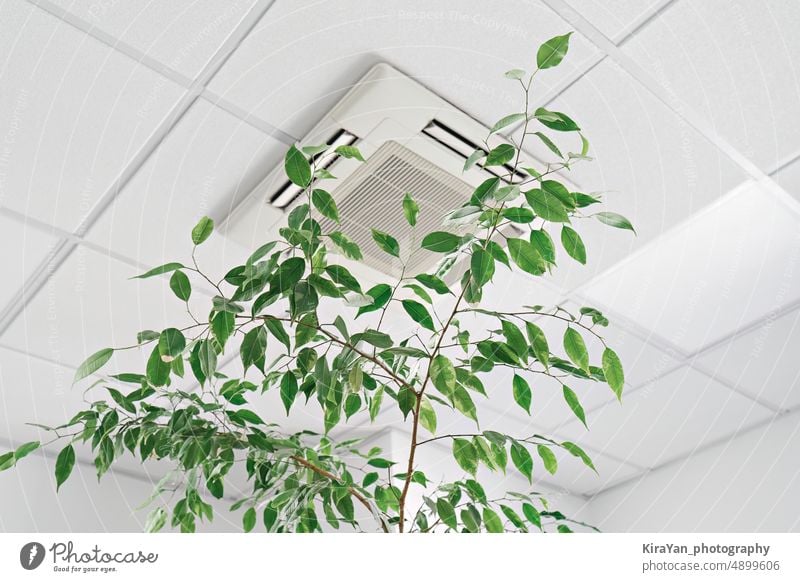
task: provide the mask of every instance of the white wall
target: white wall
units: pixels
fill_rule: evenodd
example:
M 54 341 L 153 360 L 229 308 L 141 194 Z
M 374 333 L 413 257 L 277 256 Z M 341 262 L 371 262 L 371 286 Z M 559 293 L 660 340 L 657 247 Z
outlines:
M 800 532 L 800 416 L 800 410 L 780 417 L 772 423 L 743 434 L 729 442 L 709 448 L 682 462 L 668 465 L 631 482 L 625 483 L 597 495 L 590 502 L 590 517 L 602 530 L 620 532 Z

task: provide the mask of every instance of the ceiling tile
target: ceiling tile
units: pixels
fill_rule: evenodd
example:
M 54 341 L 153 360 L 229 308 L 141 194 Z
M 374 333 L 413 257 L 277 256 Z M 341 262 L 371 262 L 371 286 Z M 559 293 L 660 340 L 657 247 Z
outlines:
M 576 287 L 602 272 L 643 244 L 718 198 L 745 179 L 745 175 L 715 148 L 609 60 L 607 58 L 549 105 L 549 109 L 565 112 L 579 124 L 591 145 L 589 154 L 594 160 L 576 162 L 570 171 L 560 173 L 573 179 L 584 191 L 602 193 L 604 205 L 586 209 L 590 215 L 597 209 L 622 213 L 634 223 L 637 234 L 611 228 L 592 219 L 577 220 L 575 228 L 584 240 L 587 250 L 587 265 L 582 265 L 572 260 L 560 247 L 552 280 L 566 290 Z M 573 151 L 579 147 L 572 135 L 551 135 L 564 150 Z M 540 143 L 525 140 L 531 151 L 547 161 L 554 158 Z M 549 231 L 557 241 L 561 230 L 553 225 Z
M 0 247 L 7 250 L 0 255 L 0 265 L 4 278 L 4 282 L 0 289 L 0 310 L 4 308 L 12 298 L 23 286 L 27 279 L 45 259 L 56 241 L 56 238 L 16 220 L 0 216 Z M 9 251 L 14 248 L 14 252 Z
M 411 75 L 462 109 L 488 124 L 520 108 L 521 96 L 518 85 L 502 77 L 505 71 L 516 67 L 531 68 L 539 43 L 570 30 L 569 25 L 540 3 L 517 1 L 505 4 L 502 14 L 484 2 L 473 0 L 440 4 L 435 9 L 420 0 L 363 3 L 355 0 L 321 3 L 278 0 L 258 26 L 210 83 L 210 90 L 297 138 L 303 136 L 350 86 L 376 62 L 387 61 Z M 538 77 L 542 92 L 556 85 L 592 58 L 596 51 L 585 39 L 574 34 L 568 56 L 560 67 Z
M 778 309 L 800 297 L 800 279 L 793 275 L 800 267 L 800 214 L 792 210 L 770 183 L 759 184 L 748 182 L 728 195 L 717 204 L 687 221 L 646 247 L 641 252 L 586 287 L 583 292 L 587 298 L 635 322 L 641 327 L 652 331 L 687 353 L 691 353 Z
M 76 366 L 91 354 L 102 348 L 128 346 L 135 343 L 137 332 L 146 329 L 160 330 L 166 327 L 184 327 L 191 322 L 182 305 L 169 288 L 167 276 L 138 280 L 128 280 L 139 273 L 137 269 L 79 245 L 0 338 L 4 344 L 59 362 Z M 111 371 L 142 371 L 151 350 L 148 348 L 117 351 L 105 369 Z M 189 304 L 201 314 L 208 310 L 209 297 L 194 293 Z
M 800 202 L 800 156 L 794 161 L 787 165 L 773 175 L 773 179 L 785 190 L 797 200 Z
M 88 233 L 87 239 L 147 265 L 156 265 L 175 260 L 187 260 L 192 249 L 190 232 L 201 216 L 208 215 L 220 222 L 231 210 L 283 156 L 284 146 L 205 101 L 199 99 Z M 248 250 L 222 236 L 214 236 L 198 248 L 197 254 L 200 265 L 221 278 L 227 270 L 246 258 Z M 266 241 L 272 233 L 264 233 L 265 241 L 254 241 L 254 248 Z
M 732 4 L 724 0 L 682 0 L 675 3 L 624 45 L 623 50 L 662 84 L 673 98 L 681 101 L 706 118 L 723 137 L 768 173 L 782 160 L 800 150 L 800 133 L 795 122 L 800 116 L 800 68 L 796 57 L 800 52 L 800 37 L 795 33 L 800 26 L 800 4 L 793 2 L 773 2 L 761 0 Z
M 797 364 L 797 355 L 800 351 L 800 311 L 795 310 L 777 319 L 770 317 L 765 324 L 698 357 L 696 361 L 716 376 L 736 385 L 742 390 L 779 408 L 794 408 L 800 405 L 800 369 Z
M 578 444 L 640 466 L 649 468 L 689 454 L 698 447 L 722 438 L 734 437 L 736 433 L 770 417 L 774 413 L 691 368 L 682 368 L 644 387 L 630 393 L 620 404 L 612 402 L 594 413 L 589 421 L 588 432 L 578 421 L 561 428 L 560 434 Z
M 620 36 L 624 35 L 630 28 L 653 12 L 663 2 L 660 0 L 568 0 L 569 5 L 583 17 L 590 22 L 611 40 L 618 41 Z
M 76 228 L 181 96 L 183 89 L 27 3 L 13 0 L 0 6 L 0 54 L 4 55 L 0 71 L 0 134 L 3 145 L 0 149 L 0 205 L 68 230 Z
M 168 2 L 98 2 L 94 0 L 54 0 L 55 4 L 104 32 L 128 44 L 191 79 L 195 78 L 255 2 L 255 0 L 232 0 L 225 2 L 217 2 L 213 0 L 172 0 Z

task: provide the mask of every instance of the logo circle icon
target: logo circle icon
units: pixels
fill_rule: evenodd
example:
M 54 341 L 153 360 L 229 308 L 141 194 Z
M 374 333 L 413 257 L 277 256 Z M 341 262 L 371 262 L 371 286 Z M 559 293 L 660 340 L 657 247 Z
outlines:
M 22 567 L 27 570 L 34 570 L 42 564 L 46 554 L 44 546 L 40 543 L 36 542 L 29 542 L 23 546 L 20 552 L 20 562 Z

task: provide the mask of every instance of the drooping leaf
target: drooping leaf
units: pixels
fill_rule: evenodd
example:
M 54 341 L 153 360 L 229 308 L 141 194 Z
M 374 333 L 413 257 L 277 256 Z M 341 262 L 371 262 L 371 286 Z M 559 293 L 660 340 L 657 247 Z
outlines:
M 481 248 L 478 248 L 473 251 L 470 264 L 472 276 L 478 286 L 483 286 L 492 279 L 495 271 L 494 258 L 489 252 Z
M 306 188 L 310 184 L 312 176 L 311 167 L 305 155 L 293 145 L 292 145 L 286 153 L 284 163 L 284 168 L 288 178 L 294 184 L 302 188 Z
M 550 264 L 555 264 L 555 246 L 553 241 L 548 232 L 542 229 L 533 229 L 530 234 L 530 242 L 536 249 L 546 262 Z
M 536 135 L 548 149 L 560 158 L 564 157 L 561 151 L 551 139 L 544 134 L 540 132 L 534 132 L 533 135 Z
M 334 221 L 339 222 L 338 208 L 331 194 L 324 190 L 320 189 L 312 189 L 311 199 L 314 206 L 322 215 Z
M 532 480 L 532 473 L 533 463 L 531 455 L 525 446 L 516 441 L 512 441 L 510 449 L 510 455 L 514 465 L 523 475 L 527 477 L 530 483 Z
M 343 253 L 346 257 L 355 260 L 361 260 L 363 256 L 359 246 L 345 235 L 341 232 L 336 231 L 328 235 L 331 240 Z
M 524 271 L 534 275 L 540 275 L 546 271 L 546 265 L 544 260 L 532 244 L 524 239 L 510 238 L 507 242 L 509 254 L 512 260 L 518 267 Z
M 407 221 L 412 227 L 416 225 L 419 211 L 419 207 L 416 201 L 412 197 L 409 192 L 403 196 L 402 205 L 404 215 Z
M 470 154 L 466 160 L 462 170 L 464 173 L 468 170 L 473 166 L 481 159 L 486 156 L 486 152 L 481 148 L 477 148 Z
M 63 483 L 68 479 L 73 469 L 76 458 L 73 446 L 70 444 L 63 448 L 56 459 L 55 472 L 57 491 Z
M 553 37 L 541 45 L 537 52 L 537 65 L 540 69 L 544 69 L 556 66 L 562 61 L 568 50 L 569 44 L 569 39 L 572 33 L 571 32 L 564 35 Z
M 267 333 L 266 329 L 262 324 L 246 332 L 240 348 L 240 356 L 245 374 L 250 366 L 254 365 L 263 371 L 264 366 L 265 352 L 267 344 Z
M 549 346 L 545 335 L 541 328 L 530 322 L 526 322 L 526 333 L 534 354 L 536 358 L 545 368 L 549 368 Z
M 561 236 L 561 241 L 564 248 L 571 257 L 582 264 L 586 264 L 586 250 L 583 241 L 577 232 L 573 229 L 566 225 L 562 227 Z
M 398 405 L 405 419 L 408 415 L 415 407 L 417 398 L 414 392 L 407 385 L 400 388 L 397 394 L 397 399 Z
M 435 331 L 435 327 L 431 316 L 425 306 L 415 300 L 405 299 L 402 302 L 402 306 L 411 319 L 418 323 L 423 327 L 431 331 Z
M 92 374 L 98 370 L 109 361 L 113 354 L 114 350 L 110 348 L 104 348 L 93 354 L 80 365 L 76 371 L 73 379 L 73 383 L 77 382 L 86 377 Z
M 198 222 L 191 232 L 191 238 L 194 245 L 199 245 L 209 238 L 213 231 L 214 227 L 214 221 L 205 215 Z
M 180 355 L 186 347 L 186 340 L 183 333 L 179 330 L 175 328 L 167 328 L 161 332 L 158 344 L 158 349 L 162 360 L 169 362 Z
M 534 113 L 534 117 L 544 125 L 547 127 L 556 131 L 568 132 L 575 131 L 580 131 L 580 127 L 570 118 L 565 113 L 550 111 L 544 108 L 538 108 Z
M 565 441 L 560 445 L 565 449 L 571 454 L 576 457 L 581 459 L 583 463 L 597 473 L 597 471 L 591 459 L 585 452 L 582 448 L 575 444 L 571 442 Z
M 366 295 L 372 298 L 373 302 L 369 305 L 364 306 L 359 308 L 356 317 L 358 317 L 363 314 L 381 309 L 387 304 L 392 294 L 392 286 L 382 283 L 373 287 L 366 292 Z
M 513 395 L 516 402 L 521 407 L 530 415 L 532 396 L 531 390 L 529 385 L 525 379 L 517 374 L 515 374 L 512 381 Z
M 450 293 L 450 290 L 445 282 L 440 278 L 434 275 L 428 274 L 419 274 L 414 278 L 423 285 L 439 294 L 446 294 Z
M 444 497 L 438 499 L 436 503 L 436 510 L 442 522 L 451 529 L 456 530 L 458 526 L 455 511 L 453 505 Z
M 590 373 L 589 366 L 589 355 L 583 338 L 579 332 L 572 327 L 568 326 L 565 331 L 563 338 L 563 346 L 568 356 L 573 363 L 588 374 Z
M 541 444 L 537 446 L 537 451 L 544 464 L 546 470 L 551 474 L 555 474 L 558 467 L 558 463 L 556 458 L 550 447 Z
M 473 475 L 477 472 L 478 464 L 478 459 L 477 452 L 473 444 L 468 440 L 461 438 L 454 438 L 452 442 L 452 452 L 455 459 L 459 466 L 465 471 Z
M 456 387 L 456 373 L 453 364 L 446 356 L 439 354 L 433 358 L 430 364 L 430 377 L 434 387 L 447 397 L 451 397 Z
M 257 520 L 255 508 L 251 507 L 244 512 L 243 518 L 243 529 L 245 533 L 251 532 L 254 528 Z
M 427 397 L 423 397 L 420 406 L 420 424 L 432 434 L 436 434 L 437 422 L 437 416 L 433 407 L 430 401 Z
M 483 521 L 488 533 L 503 533 L 504 530 L 502 521 L 495 511 L 488 507 L 484 507 L 483 512 Z
M 605 347 L 602 357 L 602 367 L 606 381 L 612 389 L 620 401 L 624 384 L 624 373 L 621 362 L 617 354 L 611 348 Z
M 519 122 L 525 120 L 527 114 L 521 113 L 515 113 L 506 116 L 501 119 L 494 124 L 490 130 L 489 135 L 493 134 L 509 126 Z
M 169 283 L 170 287 L 176 296 L 183 301 L 188 301 L 191 295 L 191 284 L 188 277 L 181 270 L 175 270 L 172 275 Z
M 563 392 L 564 398 L 570 408 L 578 419 L 588 428 L 586 421 L 585 412 L 577 396 L 573 390 L 567 386 L 563 384 Z
M 288 415 L 289 413 L 298 391 L 298 385 L 296 376 L 292 372 L 288 372 L 283 375 L 280 384 L 280 396 Z

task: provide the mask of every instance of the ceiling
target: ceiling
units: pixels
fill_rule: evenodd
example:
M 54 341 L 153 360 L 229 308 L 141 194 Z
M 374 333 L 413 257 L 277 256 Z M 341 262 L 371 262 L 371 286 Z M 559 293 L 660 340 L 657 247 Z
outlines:
M 77 407 L 82 396 L 69 388 L 73 365 L 102 346 L 131 344 L 137 331 L 177 322 L 182 312 L 162 280 L 128 281 L 133 274 L 178 257 L 188 246 L 188 231 L 202 214 L 222 219 L 332 105 L 374 62 L 389 61 L 487 125 L 513 110 L 516 102 L 502 71 L 529 64 L 540 41 L 569 30 L 576 30 L 565 65 L 544 76 L 535 96 L 539 103 L 575 114 L 591 141 L 595 162 L 577 167 L 570 178 L 585 191 L 604 191 L 610 207 L 632 218 L 639 236 L 588 225 L 582 231 L 590 253 L 587 267 L 567 262 L 549 280 L 504 279 L 492 290 L 491 302 L 524 288 L 537 302 L 601 306 L 613 322 L 606 334 L 626 365 L 628 384 L 623 404 L 595 385 L 574 385 L 587 410 L 590 432 L 571 416 L 556 389 L 535 386 L 533 417 L 527 418 L 504 391 L 502 374 L 487 380 L 502 392 L 484 407 L 487 426 L 541 430 L 584 444 L 597 460 L 600 478 L 569 463 L 549 482 L 576 494 L 592 494 L 800 409 L 800 369 L 795 362 L 800 342 L 800 147 L 800 4 L 762 0 L 731 5 L 723 0 L 535 0 L 506 3 L 501 13 L 476 0 L 440 3 L 435 11 L 424 2 L 333 2 L 176 0 L 145 3 L 99 3 L 92 0 L 5 0 L 0 2 L 0 265 L 5 278 L 0 290 L 0 439 L 26 441 L 35 431 L 22 420 L 56 424 Z M 248 251 L 219 237 L 201 249 L 197 260 L 215 270 L 239 262 Z M 131 351 L 118 355 L 117 365 L 140 365 L 142 356 Z M 464 422 L 455 417 L 441 421 L 455 428 Z M 193 301 L 208 301 L 202 288 Z

